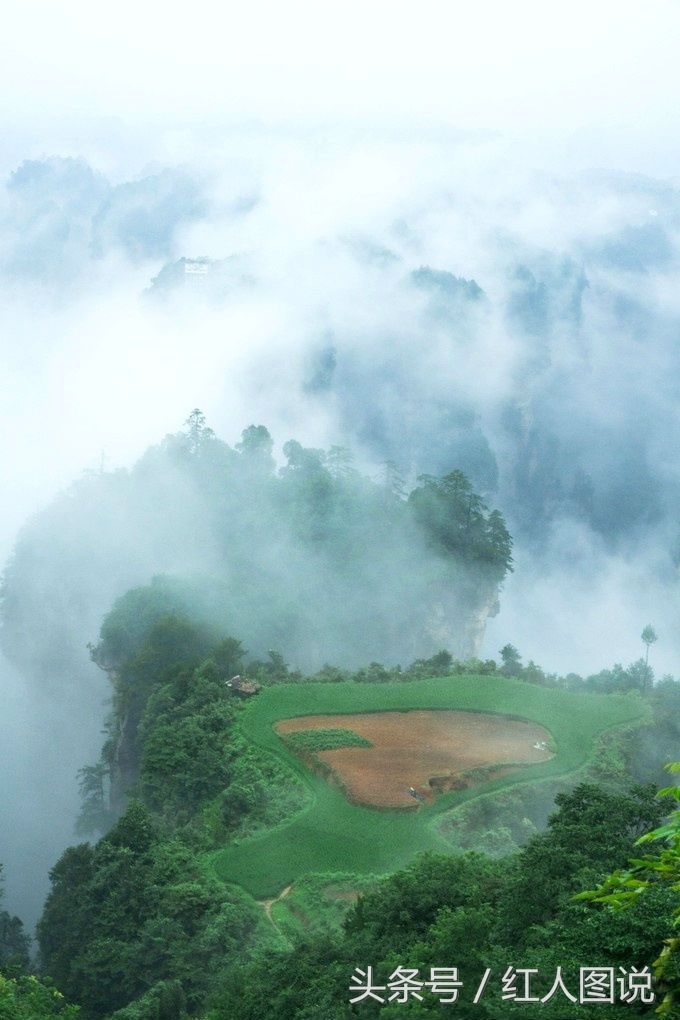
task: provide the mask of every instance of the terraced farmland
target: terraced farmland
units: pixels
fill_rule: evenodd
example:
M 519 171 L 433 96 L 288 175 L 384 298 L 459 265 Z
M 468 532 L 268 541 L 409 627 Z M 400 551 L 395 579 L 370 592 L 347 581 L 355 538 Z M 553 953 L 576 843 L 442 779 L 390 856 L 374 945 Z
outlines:
M 418 851 L 429 849 L 449 850 L 436 828 L 440 815 L 475 796 L 519 783 L 528 783 L 573 773 L 584 767 L 594 753 L 599 735 L 613 727 L 644 721 L 647 709 L 638 698 L 631 696 L 576 694 L 534 686 L 500 677 L 461 676 L 391 684 L 285 684 L 266 689 L 248 703 L 241 716 L 240 726 L 244 737 L 262 752 L 274 755 L 307 785 L 309 796 L 304 810 L 277 826 L 228 845 L 210 855 L 209 863 L 221 878 L 241 885 L 257 897 L 273 896 L 304 874 L 327 872 L 386 873 L 406 864 Z M 479 773 L 475 784 L 434 795 L 413 812 L 396 805 L 387 810 L 350 802 L 344 789 L 311 769 L 284 741 L 275 729 L 282 721 L 317 716 L 319 728 L 327 729 L 332 716 L 338 727 L 356 732 L 367 723 L 357 721 L 365 713 L 492 713 L 498 733 L 520 731 L 525 750 L 533 743 L 548 742 L 555 753 L 507 759 L 514 762 L 516 767 L 495 769 L 494 754 L 486 755 L 488 771 Z M 369 756 L 375 748 L 355 746 L 324 753 Z M 404 775 L 409 774 L 409 751 L 403 750 L 407 758 Z M 470 716 L 472 726 L 479 725 L 479 717 Z

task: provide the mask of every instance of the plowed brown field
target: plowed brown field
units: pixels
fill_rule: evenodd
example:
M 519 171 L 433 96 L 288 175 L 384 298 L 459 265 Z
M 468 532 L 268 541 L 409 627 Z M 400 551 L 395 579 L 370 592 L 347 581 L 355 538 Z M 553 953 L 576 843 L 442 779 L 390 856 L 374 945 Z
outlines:
M 408 792 L 412 786 L 428 800 L 432 799 L 434 792 L 463 787 L 508 770 L 508 766 L 543 762 L 553 756 L 548 750 L 536 749 L 533 744 L 550 740 L 549 732 L 539 725 L 490 714 L 447 710 L 437 711 L 415 710 L 406 712 L 394 711 L 358 714 L 301 717 L 283 720 L 276 724 L 276 730 L 281 734 L 306 730 L 340 728 L 349 729 L 372 742 L 372 747 L 353 747 L 317 752 L 316 757 L 328 765 L 352 802 L 386 808 L 417 808 L 418 803 Z M 478 769 L 490 769 L 482 776 L 468 776 L 469 771 Z

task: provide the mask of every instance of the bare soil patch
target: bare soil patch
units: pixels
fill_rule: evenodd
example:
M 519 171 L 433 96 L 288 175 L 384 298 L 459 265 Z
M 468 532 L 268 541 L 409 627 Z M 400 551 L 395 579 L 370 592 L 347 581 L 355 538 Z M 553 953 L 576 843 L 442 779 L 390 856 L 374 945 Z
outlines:
M 429 802 L 437 792 L 461 788 L 483 782 L 509 771 L 509 767 L 542 762 L 553 756 L 547 748 L 534 746 L 551 740 L 548 731 L 539 725 L 493 714 L 444 710 L 438 711 L 414 710 L 406 712 L 392 711 L 360 714 L 311 716 L 283 720 L 276 724 L 276 731 L 283 734 L 305 730 L 341 728 L 349 729 L 371 742 L 372 747 L 349 747 L 317 752 L 314 757 L 339 781 L 351 802 L 385 808 L 417 809 L 419 802 L 408 792 L 411 787 Z

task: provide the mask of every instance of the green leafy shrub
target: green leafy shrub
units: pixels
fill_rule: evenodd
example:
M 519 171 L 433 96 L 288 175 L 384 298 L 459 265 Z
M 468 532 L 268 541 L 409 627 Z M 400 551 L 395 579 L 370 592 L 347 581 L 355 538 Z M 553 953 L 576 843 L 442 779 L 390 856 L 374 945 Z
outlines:
M 61 994 L 55 989 L 40 981 L 34 976 L 25 976 L 14 979 L 5 978 L 0 973 L 0 1017 L 4 1020 L 75 1020 L 81 1014 L 78 1006 L 68 1005 Z

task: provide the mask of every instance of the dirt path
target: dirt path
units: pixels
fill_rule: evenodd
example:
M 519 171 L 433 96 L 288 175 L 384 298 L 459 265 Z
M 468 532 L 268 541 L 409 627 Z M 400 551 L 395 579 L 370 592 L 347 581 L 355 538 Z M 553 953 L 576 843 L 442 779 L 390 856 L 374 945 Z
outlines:
M 274 904 L 288 896 L 294 886 L 291 884 L 286 886 L 277 897 L 269 899 L 257 901 L 264 909 L 266 914 L 270 921 L 277 931 L 280 931 L 272 915 L 272 908 Z

